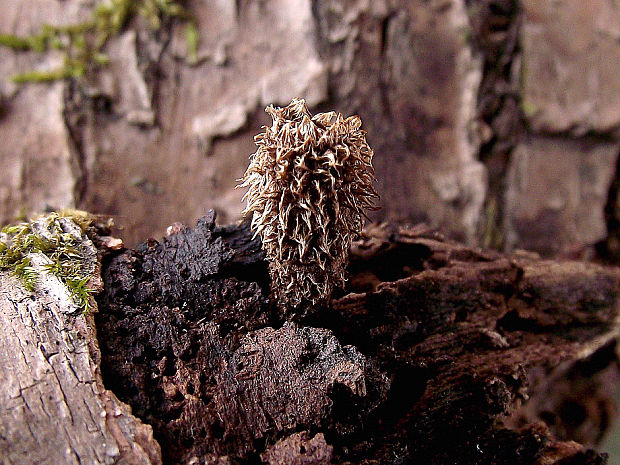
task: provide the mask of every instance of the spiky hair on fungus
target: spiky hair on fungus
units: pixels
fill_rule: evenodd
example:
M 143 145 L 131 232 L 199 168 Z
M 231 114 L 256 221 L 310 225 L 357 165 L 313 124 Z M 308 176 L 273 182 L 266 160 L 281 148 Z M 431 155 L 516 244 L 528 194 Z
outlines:
M 359 116 L 344 117 L 337 112 L 319 113 L 312 117 L 303 99 L 295 99 L 285 108 L 267 107 L 266 111 L 273 119 L 272 127 L 264 126 L 264 133 L 254 136 L 258 150 L 250 156 L 250 163 L 239 186 L 249 189 L 243 198 L 248 201 L 243 215 L 252 214 L 251 228 L 260 236 L 267 256 L 272 283 L 272 292 L 282 305 L 296 307 L 304 303 L 315 304 L 327 301 L 335 288 L 344 284 L 350 245 L 362 230 L 367 210 L 376 209 L 374 202 L 378 195 L 373 185 L 375 178 L 372 164 L 373 150 L 368 146 Z

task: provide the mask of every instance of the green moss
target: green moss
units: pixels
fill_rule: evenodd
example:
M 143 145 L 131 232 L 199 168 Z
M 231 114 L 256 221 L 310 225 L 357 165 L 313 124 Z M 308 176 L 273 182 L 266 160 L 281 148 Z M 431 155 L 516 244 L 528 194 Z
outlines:
M 185 30 L 185 34 L 187 47 L 187 62 L 191 65 L 195 65 L 198 61 L 198 53 L 199 36 L 197 28 L 195 22 L 189 22 L 186 26 Z
M 526 118 L 531 118 L 538 114 L 539 110 L 537 106 L 531 101 L 526 99 L 524 99 L 521 103 L 521 107 L 522 111 Z
M 17 83 L 26 83 L 31 82 L 36 83 L 47 82 L 51 82 L 73 77 L 82 77 L 85 72 L 81 69 L 74 69 L 67 67 L 60 68 L 50 71 L 39 71 L 35 70 L 18 74 L 12 77 L 12 80 Z
M 0 232 L 0 270 L 8 270 L 22 281 L 27 290 L 31 291 L 35 289 L 40 273 L 31 263 L 31 254 L 41 254 L 48 258 L 48 262 L 44 267 L 45 272 L 49 273 L 59 278 L 69 290 L 76 304 L 80 309 L 89 310 L 90 295 L 92 291 L 89 287 L 91 272 L 81 239 L 77 238 L 63 227 L 63 219 L 69 219 L 78 226 L 83 233 L 92 223 L 90 216 L 83 212 L 69 210 L 64 212 L 50 214 L 29 222 L 25 222 L 15 225 L 5 226 Z
M 21 38 L 13 35 L 0 33 L 0 45 L 11 48 L 15 50 L 30 50 L 33 48 L 30 38 Z
M 480 226 L 481 233 L 480 236 L 480 242 L 483 248 L 491 248 L 499 250 L 503 248 L 504 241 L 501 214 L 498 202 L 494 197 L 490 197 L 487 201 L 485 205 Z
M 31 82 L 47 82 L 84 76 L 89 69 L 107 64 L 109 60 L 102 50 L 111 37 L 119 34 L 135 16 L 144 17 L 152 29 L 158 30 L 166 19 L 179 18 L 188 21 L 188 27 L 192 26 L 189 15 L 180 4 L 172 0 L 108 0 L 98 5 L 93 11 L 90 19 L 81 23 L 58 26 L 46 24 L 36 33 L 27 37 L 21 37 L 9 34 L 0 33 L 0 46 L 5 46 L 17 51 L 33 51 L 41 53 L 51 50 L 59 50 L 64 56 L 64 64 L 60 68 L 48 71 L 29 71 L 12 77 L 13 81 L 20 83 Z M 187 35 L 188 62 L 195 63 L 195 48 L 198 42 L 197 33 L 193 36 Z

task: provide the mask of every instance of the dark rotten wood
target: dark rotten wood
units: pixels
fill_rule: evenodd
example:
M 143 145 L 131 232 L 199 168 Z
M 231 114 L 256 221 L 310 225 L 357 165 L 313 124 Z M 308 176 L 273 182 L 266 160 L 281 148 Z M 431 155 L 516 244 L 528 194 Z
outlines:
M 335 295 L 329 307 L 312 309 L 306 316 L 283 319 L 284 313 L 270 304 L 268 273 L 258 244 L 245 226 L 216 227 L 212 214 L 192 229 L 177 227 L 172 235 L 159 242 L 151 240 L 134 251 L 123 251 L 104 265 L 105 290 L 99 300 L 101 310 L 97 317 L 103 355 L 104 380 L 143 420 L 153 426 L 166 463 L 370 464 L 422 463 L 433 464 L 601 464 L 605 458 L 557 433 L 561 423 L 545 424 L 536 413 L 527 417 L 519 407 L 545 383 L 531 382 L 535 373 L 550 381 L 556 367 L 567 370 L 575 363 L 583 364 L 615 342 L 619 271 L 585 263 L 544 261 L 526 253 L 509 257 L 456 244 L 422 227 L 404 228 L 373 225 L 353 247 L 348 288 Z
M 218 227 L 212 212 L 191 229 L 177 224 L 161 242 L 150 240 L 134 250 L 121 250 L 105 256 L 102 265 L 103 290 L 98 297 L 98 313 L 77 314 L 59 283 L 48 276 L 31 297 L 12 276 L 0 275 L 0 368 L 4 386 L 0 393 L 0 451 L 3 464 L 49 463 L 198 464 L 491 464 L 603 464 L 606 458 L 586 447 L 600 439 L 614 406 L 604 398 L 604 381 L 617 378 L 616 350 L 619 271 L 586 263 L 545 261 L 526 253 L 508 256 L 473 249 L 448 241 L 424 227 L 402 228 L 374 225 L 353 245 L 348 287 L 334 295 L 331 304 L 288 319 L 269 299 L 269 277 L 259 243 L 251 238 L 247 225 Z M 567 404 L 582 416 L 567 415 Z M 99 347 L 103 379 L 99 376 Z

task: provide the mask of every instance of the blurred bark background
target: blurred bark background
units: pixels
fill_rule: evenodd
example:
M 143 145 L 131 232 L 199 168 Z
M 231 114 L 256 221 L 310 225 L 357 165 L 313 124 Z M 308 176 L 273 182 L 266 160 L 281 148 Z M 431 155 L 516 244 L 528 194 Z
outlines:
M 239 219 L 242 192 L 233 189 L 254 149 L 253 137 L 268 120 L 262 109 L 270 103 L 284 105 L 296 96 L 305 98 L 313 111 L 336 110 L 361 116 L 373 148 L 382 207 L 374 219 L 429 223 L 470 244 L 510 249 L 524 248 L 555 256 L 592 257 L 595 252 L 613 260 L 618 254 L 618 154 L 620 150 L 620 0 L 356 0 L 193 0 L 183 3 L 195 18 L 199 39 L 196 64 L 189 66 L 183 21 L 167 21 L 157 32 L 135 17 L 104 49 L 112 61 L 83 79 L 42 84 L 16 84 L 9 78 L 22 71 L 57 67 L 62 58 L 56 53 L 17 52 L 0 47 L 0 160 L 0 222 L 6 222 L 26 213 L 69 205 L 112 216 L 125 228 L 122 235 L 130 246 L 149 236 L 161 237 L 167 225 L 179 221 L 191 224 L 211 206 L 217 210 L 221 224 Z M 26 36 L 37 32 L 43 24 L 66 24 L 87 19 L 99 2 L 88 0 L 6 0 L 0 3 L 0 32 Z
M 268 104 L 285 105 L 294 97 L 305 97 L 312 111 L 334 110 L 361 116 L 373 148 L 382 208 L 372 219 L 410 223 L 425 222 L 470 245 L 508 250 L 529 249 L 545 256 L 600 259 L 616 263 L 620 260 L 620 30 L 620 0 L 192 0 L 181 2 L 195 22 L 199 42 L 192 61 L 186 18 L 169 18 L 155 31 L 144 17 L 134 16 L 103 48 L 111 61 L 105 66 L 89 68 L 83 78 L 17 85 L 11 77 L 32 70 L 53 70 L 64 62 L 60 52 L 35 53 L 0 48 L 0 223 L 45 210 L 74 207 L 115 217 L 127 246 L 162 235 L 173 222 L 192 224 L 210 208 L 216 208 L 220 225 L 240 219 L 242 191 L 233 189 L 255 147 L 252 138 L 269 119 L 262 109 Z M 588 364 L 557 374 L 566 377 L 576 400 L 563 409 L 564 391 L 546 387 L 537 372 L 528 373 L 528 382 L 542 384 L 541 393 L 513 417 L 516 427 L 542 417 L 559 439 L 595 444 L 610 423 L 618 377 L 617 345 L 610 344 L 595 361 L 600 369 L 593 375 Z M 81 24 L 104 2 L 96 0 L 5 0 L 0 3 L 0 32 L 23 37 L 37 33 L 44 25 Z M 564 431 L 567 419 L 544 410 L 551 403 L 570 420 L 586 398 L 585 420 Z M 462 274 L 453 275 L 468 291 L 487 278 L 462 281 Z M 513 322 L 515 332 L 530 328 L 527 314 Z M 592 296 L 603 288 L 594 278 Z M 489 312 L 497 306 L 492 298 L 484 307 Z M 533 325 L 533 341 L 542 334 Z M 571 300 L 551 291 L 559 301 Z

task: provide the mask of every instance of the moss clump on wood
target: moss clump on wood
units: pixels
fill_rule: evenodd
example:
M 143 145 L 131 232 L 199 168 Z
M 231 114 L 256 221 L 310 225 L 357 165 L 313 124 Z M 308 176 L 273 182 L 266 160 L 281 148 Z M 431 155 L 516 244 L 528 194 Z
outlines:
M 33 82 L 49 82 L 63 79 L 83 77 L 89 68 L 94 68 L 107 64 L 109 60 L 103 49 L 109 38 L 120 33 L 135 16 L 144 17 L 153 30 L 158 30 L 164 21 L 173 18 L 182 18 L 188 21 L 188 29 L 195 31 L 195 26 L 186 10 L 177 2 L 172 0 L 109 0 L 98 5 L 94 10 L 90 19 L 81 23 L 58 26 L 47 24 L 43 25 L 39 32 L 27 37 L 21 37 L 10 34 L 0 33 L 0 45 L 19 51 L 33 51 L 41 53 L 51 50 L 60 50 L 64 56 L 64 64 L 59 68 L 47 71 L 33 70 L 13 76 L 13 80 L 18 83 Z M 188 62 L 195 62 L 196 50 L 198 39 L 196 34 L 188 35 Z
M 87 311 L 90 307 L 90 295 L 92 291 L 89 285 L 94 269 L 91 258 L 83 244 L 83 239 L 76 230 L 83 234 L 93 221 L 89 215 L 83 212 L 71 210 L 42 216 L 34 220 L 4 227 L 0 232 L 0 270 L 6 270 L 18 277 L 29 291 L 34 291 L 42 268 L 33 266 L 32 258 L 36 253 L 46 257 L 43 271 L 56 276 L 68 289 L 76 305 L 81 309 Z

